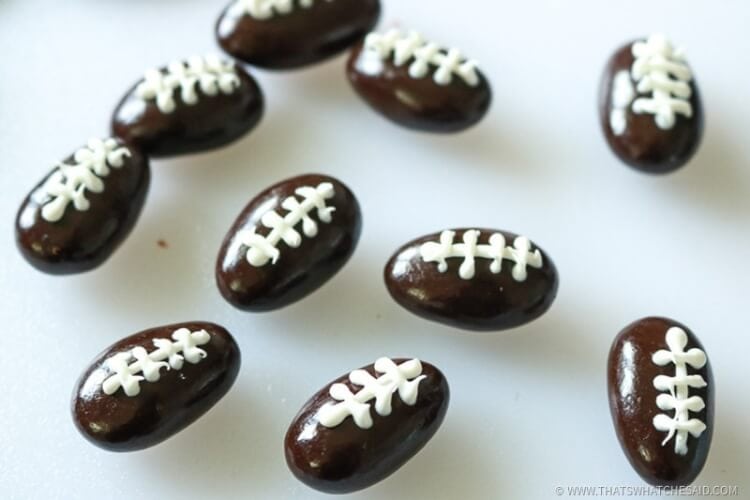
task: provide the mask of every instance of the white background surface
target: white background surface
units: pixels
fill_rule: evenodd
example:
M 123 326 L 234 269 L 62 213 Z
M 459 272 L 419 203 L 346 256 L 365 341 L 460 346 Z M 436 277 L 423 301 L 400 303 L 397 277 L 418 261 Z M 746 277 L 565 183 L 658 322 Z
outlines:
M 607 404 L 605 365 L 610 342 L 624 325 L 647 314 L 667 315 L 689 324 L 701 338 L 712 361 L 717 389 L 715 438 L 709 460 L 696 485 L 740 485 L 742 498 L 748 497 L 750 395 L 747 302 L 750 196 L 750 85 L 748 21 L 750 5 L 742 1 L 519 2 L 386 0 L 383 25 L 399 22 L 478 58 L 494 86 L 495 99 L 489 118 L 469 133 L 448 138 L 406 132 L 375 115 L 355 96 L 342 74 L 343 59 L 292 73 L 254 72 L 266 92 L 268 109 L 262 125 L 248 137 L 216 153 L 153 163 L 153 185 L 142 218 L 129 239 L 100 270 L 81 276 L 57 278 L 38 273 L 24 262 L 14 247 L 12 224 L 20 201 L 45 172 L 92 136 L 106 134 L 112 107 L 144 70 L 187 55 L 214 51 L 213 25 L 223 3 L 204 0 L 0 0 L 0 41 L 3 55 L 0 82 L 0 142 L 3 195 L 0 199 L 0 266 L 3 325 L 0 343 L 0 498 L 316 498 L 316 493 L 296 481 L 286 469 L 281 446 L 286 427 L 305 400 L 331 379 L 384 355 L 414 355 L 439 365 L 450 381 L 453 397 L 446 421 L 429 445 L 399 472 L 356 498 L 555 498 L 554 486 L 643 485 L 629 466 L 615 438 Z M 68 400 L 78 375 L 98 352 L 118 339 L 151 326 L 197 318 L 227 325 L 241 344 L 244 364 L 234 389 L 204 418 L 164 444 L 140 453 L 114 454 L 96 449 L 78 435 L 71 422 Z M 257 192 L 283 178 L 311 171 L 333 174 L 351 186 L 362 203 L 366 225 L 357 252 L 343 272 L 311 297 L 278 313 L 254 315 L 232 310 L 215 289 L 213 270 L 217 249 L 233 218 Z M 420 320 L 399 308 L 388 296 L 381 278 L 383 265 L 394 249 L 412 238 L 451 226 L 497 227 L 527 234 L 554 258 L 562 278 L 558 301 L 544 318 L 518 331 L 493 335 L 464 333 Z M 660 30 L 686 47 L 705 100 L 707 131 L 700 153 L 685 170 L 664 178 L 649 178 L 621 166 L 608 150 L 599 131 L 595 107 L 600 70 L 614 49 L 626 40 Z

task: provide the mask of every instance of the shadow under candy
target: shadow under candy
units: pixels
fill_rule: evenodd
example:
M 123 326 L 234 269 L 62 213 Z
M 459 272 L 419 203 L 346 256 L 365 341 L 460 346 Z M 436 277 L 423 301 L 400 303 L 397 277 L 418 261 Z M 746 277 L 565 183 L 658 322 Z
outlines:
M 187 428 L 163 443 L 142 453 L 132 466 L 142 468 L 140 476 L 146 476 L 148 482 L 166 482 L 165 488 L 171 490 L 174 496 L 189 495 L 205 498 L 224 497 L 246 491 L 261 491 L 272 486 L 277 480 L 280 467 L 284 467 L 280 441 L 266 439 L 269 433 L 283 435 L 285 422 L 273 418 L 273 410 L 266 408 L 251 396 L 255 391 L 235 386 L 216 406 Z
M 513 459 L 505 461 L 508 466 L 501 472 L 489 466 L 497 462 L 498 449 L 478 445 L 477 436 L 472 429 L 461 424 L 446 426 L 450 418 L 450 412 L 443 426 L 418 454 L 392 475 L 376 485 L 354 497 L 361 498 L 414 498 L 446 499 L 469 498 L 486 498 L 490 491 L 503 491 L 509 493 L 506 487 L 511 483 L 514 476 Z
M 747 157 L 738 144 L 730 142 L 733 135 L 727 131 L 708 125 L 702 146 L 692 161 L 681 171 L 668 178 L 665 190 L 691 211 L 697 209 L 706 210 L 725 220 L 742 223 L 744 228 L 750 212 L 750 185 L 743 181 L 748 165 Z
M 747 465 L 750 461 L 750 452 L 747 445 L 748 439 L 743 424 L 732 415 L 728 415 L 726 411 L 722 411 L 722 404 L 729 401 L 721 401 L 719 393 L 719 399 L 716 403 L 716 415 L 714 421 L 715 428 L 713 433 L 711 446 L 704 470 L 698 477 L 694 484 L 712 487 L 740 487 L 746 480 Z M 738 495 L 748 494 L 740 489 Z M 725 389 L 728 393 L 732 388 Z M 719 387 L 720 391 L 724 387 Z

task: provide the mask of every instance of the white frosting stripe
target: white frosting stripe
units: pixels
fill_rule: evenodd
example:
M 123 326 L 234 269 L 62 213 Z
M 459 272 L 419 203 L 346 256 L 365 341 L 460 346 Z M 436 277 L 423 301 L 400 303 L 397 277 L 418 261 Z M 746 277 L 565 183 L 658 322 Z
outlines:
M 192 364 L 197 364 L 207 356 L 206 352 L 198 347 L 209 343 L 211 339 L 210 333 L 204 330 L 192 332 L 186 328 L 182 328 L 175 331 L 171 336 L 174 341 L 164 338 L 154 339 L 153 343 L 156 349 L 149 353 L 141 346 L 136 347 L 127 352 L 118 353 L 107 359 L 105 364 L 114 374 L 105 379 L 102 384 L 103 392 L 108 395 L 115 394 L 121 387 L 128 398 L 140 394 L 140 382 L 144 380 L 148 382 L 157 382 L 160 378 L 160 368 L 181 370 L 185 361 Z
M 340 425 L 350 415 L 357 426 L 364 429 L 369 429 L 374 425 L 370 412 L 370 402 L 374 399 L 375 410 L 379 416 L 387 416 L 391 414 L 393 394 L 398 393 L 400 399 L 407 405 L 411 406 L 415 405 L 418 397 L 419 383 L 427 377 L 422 374 L 422 365 L 418 359 L 412 359 L 397 366 L 390 358 L 380 358 L 374 363 L 375 372 L 384 374 L 376 378 L 365 370 L 356 370 L 350 373 L 349 377 L 350 383 L 363 387 L 356 394 L 352 393 L 346 384 L 333 384 L 329 390 L 330 396 L 339 403 L 330 402 L 321 407 L 316 417 L 321 425 L 330 428 Z
M 302 233 L 309 238 L 314 238 L 318 233 L 318 223 L 309 216 L 312 211 L 316 211 L 319 222 L 330 224 L 335 207 L 327 207 L 327 201 L 335 196 L 335 190 L 333 184 L 324 181 L 316 187 L 304 186 L 295 190 L 295 194 L 303 199 L 300 203 L 294 196 L 284 199 L 281 206 L 289 212 L 283 217 L 273 210 L 264 213 L 260 220 L 264 227 L 271 229 L 270 233 L 265 237 L 257 233 L 257 227 L 241 232 L 238 237 L 241 243 L 249 248 L 247 252 L 247 260 L 253 267 L 262 267 L 269 263 L 275 264 L 281 256 L 277 246 L 282 241 L 292 248 L 298 248 L 302 243 L 302 236 L 295 227 L 302 221 Z
M 662 444 L 666 445 L 674 436 L 675 440 L 675 452 L 680 455 L 686 455 L 688 451 L 688 434 L 698 438 L 707 427 L 700 419 L 689 418 L 689 412 L 698 412 L 704 409 L 705 403 L 700 396 L 689 396 L 689 388 L 702 388 L 708 386 L 702 375 L 688 375 L 687 370 L 688 366 L 698 370 L 704 367 L 707 361 L 706 355 L 701 349 L 693 348 L 685 352 L 688 340 L 687 333 L 680 327 L 671 327 L 666 334 L 666 343 L 670 350 L 659 350 L 653 354 L 652 360 L 657 366 L 675 365 L 675 376 L 658 375 L 654 379 L 653 384 L 656 389 L 662 391 L 669 391 L 669 394 L 660 394 L 656 400 L 657 407 L 664 411 L 674 411 L 674 417 L 663 414 L 656 415 L 653 420 L 653 425 L 657 430 L 668 433 Z
M 270 19 L 278 15 L 287 15 L 293 13 L 295 6 L 295 0 L 238 0 L 228 9 L 228 14 L 233 17 L 239 17 L 247 15 L 258 20 L 265 20 Z M 315 0 L 298 0 L 299 6 L 304 9 L 310 9 L 314 4 Z M 334 0 L 324 0 L 330 2 Z
M 610 125 L 615 135 L 622 135 L 626 128 L 626 113 L 629 108 L 636 114 L 653 114 L 658 127 L 665 130 L 675 127 L 677 114 L 691 119 L 694 111 L 689 100 L 692 95 L 692 73 L 681 50 L 676 50 L 665 37 L 659 34 L 650 36 L 647 41 L 634 43 L 631 50 L 635 59 L 629 72 L 621 72 L 616 75 L 613 82 L 613 102 L 610 117 Z
M 621 70 L 615 76 L 613 81 L 612 100 L 612 108 L 610 114 L 610 125 L 615 135 L 621 135 L 625 133 L 627 126 L 627 113 L 636 95 L 636 90 L 630 76 L 630 72 L 626 70 Z
M 371 33 L 366 37 L 364 47 L 367 53 L 382 60 L 386 60 L 392 57 L 395 65 L 400 66 L 412 61 L 409 67 L 409 75 L 415 79 L 421 79 L 428 75 L 432 67 L 436 67 L 433 77 L 434 81 L 439 85 L 445 86 L 451 83 L 454 75 L 458 76 L 468 85 L 474 87 L 479 85 L 480 79 L 477 70 L 478 62 L 466 59 L 459 50 L 452 48 L 446 51 L 434 43 L 426 41 L 418 32 L 412 32 L 405 36 L 397 29 L 393 29 L 383 34 L 377 33 Z
M 88 211 L 90 203 L 86 196 L 86 190 L 95 193 L 104 192 L 105 186 L 102 180 L 110 174 L 110 168 L 120 169 L 125 163 L 123 158 L 132 156 L 130 152 L 126 147 L 120 147 L 114 139 L 93 139 L 89 140 L 86 147 L 78 150 L 73 156 L 73 164 L 61 163 L 43 185 L 36 195 L 43 204 L 41 212 L 42 218 L 49 222 L 57 222 L 62 218 L 68 205 L 72 203 L 75 209 L 79 211 Z
M 175 98 L 178 91 L 182 101 L 189 106 L 193 106 L 199 102 L 198 88 L 207 96 L 215 96 L 220 93 L 231 94 L 241 85 L 234 63 L 213 56 L 199 57 L 190 57 L 187 62 L 177 61 L 170 63 L 165 70 L 153 69 L 147 71 L 142 82 L 136 87 L 135 94 L 143 100 L 155 100 L 158 108 L 163 113 L 168 114 L 174 112 L 177 106 Z
M 514 263 L 512 275 L 515 280 L 521 282 L 527 279 L 527 267 L 539 268 L 543 267 L 543 257 L 538 249 L 531 251 L 531 244 L 527 237 L 520 236 L 515 239 L 512 247 L 506 245 L 505 237 L 500 233 L 492 234 L 489 240 L 489 244 L 477 244 L 481 232 L 477 230 L 468 230 L 464 232 L 462 243 L 454 243 L 455 231 L 443 231 L 440 236 L 440 242 L 426 242 L 420 248 L 420 255 L 425 262 L 437 262 L 439 272 L 446 272 L 448 268 L 447 259 L 454 258 L 464 258 L 459 270 L 459 276 L 466 281 L 474 278 L 476 271 L 476 258 L 491 259 L 490 269 L 493 274 L 501 273 L 503 260 L 508 260 Z

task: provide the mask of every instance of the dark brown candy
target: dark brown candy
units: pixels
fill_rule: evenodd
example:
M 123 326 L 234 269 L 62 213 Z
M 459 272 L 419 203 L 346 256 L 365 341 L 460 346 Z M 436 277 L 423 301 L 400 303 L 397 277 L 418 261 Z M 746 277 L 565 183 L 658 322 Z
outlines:
M 119 341 L 100 354 L 80 378 L 73 396 L 72 411 L 75 424 L 84 437 L 97 446 L 112 451 L 135 451 L 158 444 L 185 428 L 213 407 L 228 391 L 236 379 L 241 362 L 239 349 L 231 335 L 223 328 L 215 324 L 202 322 L 190 322 L 149 329 Z
M 641 40 L 629 43 L 616 52 L 609 61 L 603 77 L 600 93 L 600 116 L 602 129 L 611 149 L 623 162 L 640 171 L 655 174 L 668 173 L 681 167 L 691 159 L 699 146 L 703 131 L 703 111 L 698 89 L 690 69 L 681 51 L 676 50 L 662 35 L 655 35 L 646 40 Z
M 444 133 L 456 132 L 469 128 L 481 120 L 488 111 L 492 97 L 491 88 L 486 78 L 476 67 L 475 61 L 465 59 L 456 49 L 441 49 L 426 41 L 416 32 L 404 37 L 397 29 L 384 34 L 372 33 L 352 52 L 347 67 L 348 78 L 356 91 L 374 110 L 396 123 L 412 129 Z
M 52 274 L 72 274 L 92 270 L 104 262 L 130 233 L 142 209 L 150 182 L 149 161 L 135 148 L 113 139 L 91 139 L 88 144 L 67 158 L 50 172 L 29 194 L 18 211 L 16 223 L 16 238 L 18 247 L 27 261 L 37 269 Z
M 288 466 L 295 476 L 310 487 L 329 493 L 349 493 L 366 488 L 388 477 L 419 452 L 435 433 L 443 421 L 449 402 L 449 386 L 443 375 L 436 367 L 418 360 L 381 358 L 374 364 L 344 375 L 325 387 L 308 401 L 291 424 L 285 439 L 285 453 Z
M 249 311 L 268 311 L 283 307 L 303 298 L 321 286 L 335 275 L 351 257 L 360 236 L 362 223 L 359 205 L 353 193 L 337 179 L 321 175 L 303 175 L 282 182 L 270 187 L 252 199 L 233 224 L 219 252 L 216 269 L 217 284 L 224 298 L 238 308 Z
M 608 388 L 611 413 L 617 435 L 623 450 L 634 469 L 648 483 L 659 486 L 680 486 L 689 484 L 700 474 L 708 455 L 714 426 L 714 380 L 703 347 L 690 329 L 672 320 L 663 318 L 646 318 L 630 325 L 617 336 L 610 351 L 608 366 Z
M 222 48 L 232 56 L 249 64 L 270 69 L 287 69 L 300 67 L 321 61 L 337 54 L 353 45 L 375 26 L 380 16 L 380 0 L 299 0 L 258 2 L 251 0 L 237 0 L 230 3 L 222 13 L 216 28 L 217 38 Z
M 558 288 L 558 275 L 552 260 L 539 248 L 532 245 L 527 238 L 501 231 L 488 229 L 455 229 L 422 237 L 407 244 L 397 251 L 387 264 L 384 273 L 387 288 L 396 302 L 413 313 L 424 318 L 467 330 L 494 331 L 518 327 L 537 318 L 547 311 L 555 298 Z
M 112 120 L 112 133 L 131 143 L 138 145 L 148 155 L 156 157 L 172 156 L 206 151 L 229 144 L 252 130 L 261 119 L 264 108 L 264 97 L 254 78 L 236 64 L 211 56 L 174 62 L 163 68 L 148 71 L 143 79 L 131 88 L 117 107 Z

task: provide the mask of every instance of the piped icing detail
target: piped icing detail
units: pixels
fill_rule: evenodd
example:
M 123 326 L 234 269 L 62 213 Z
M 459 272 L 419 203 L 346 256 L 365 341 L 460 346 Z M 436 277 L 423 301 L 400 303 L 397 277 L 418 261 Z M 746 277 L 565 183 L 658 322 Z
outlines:
M 78 150 L 73 156 L 73 164 L 60 163 L 35 196 L 42 204 L 41 216 L 44 220 L 54 223 L 62 219 L 69 204 L 73 204 L 74 208 L 79 211 L 87 211 L 90 207 L 90 202 L 86 196 L 87 192 L 100 193 L 104 191 L 105 185 L 102 179 L 108 176 L 112 168 L 119 169 L 125 164 L 124 158 L 131 156 L 130 150 L 111 138 L 105 139 L 92 138 L 88 141 L 87 146 Z
M 465 58 L 459 50 L 455 48 L 444 50 L 434 43 L 426 40 L 417 32 L 412 31 L 407 36 L 397 29 L 393 29 L 383 34 L 375 32 L 369 34 L 366 38 L 364 44 L 365 55 L 375 57 L 383 61 L 392 58 L 394 63 L 397 67 L 410 63 L 408 70 L 410 76 L 415 79 L 427 77 L 434 66 L 433 80 L 439 85 L 444 86 L 450 85 L 455 74 L 469 86 L 475 87 L 480 84 L 476 61 Z
M 396 365 L 393 360 L 384 357 L 377 360 L 374 365 L 375 372 L 381 374 L 377 379 L 365 370 L 354 370 L 349 375 L 349 382 L 362 387 L 356 394 L 352 393 L 347 385 L 342 383 L 333 384 L 329 390 L 330 397 L 337 402 L 329 402 L 320 408 L 317 415 L 318 422 L 325 427 L 335 428 L 350 416 L 358 427 L 365 429 L 371 429 L 374 423 L 370 412 L 371 400 L 375 400 L 374 407 L 377 414 L 385 417 L 392 413 L 392 399 L 394 394 L 398 393 L 400 399 L 408 406 L 415 406 L 419 393 L 419 383 L 427 377 L 422 374 L 422 364 L 417 358 Z
M 335 189 L 333 183 L 323 182 L 316 187 L 308 186 L 303 186 L 296 189 L 295 194 L 303 199 L 300 202 L 294 195 L 283 200 L 281 207 L 289 212 L 283 217 L 273 210 L 264 213 L 260 221 L 263 226 L 271 230 L 267 236 L 263 236 L 257 233 L 257 226 L 249 230 L 241 231 L 238 236 L 240 242 L 249 248 L 246 255 L 248 263 L 255 267 L 262 267 L 269 263 L 276 264 L 280 257 L 278 244 L 282 241 L 292 248 L 298 248 L 302 243 L 302 235 L 295 227 L 302 221 L 302 233 L 309 238 L 317 236 L 319 229 L 318 223 L 310 217 L 311 212 L 316 211 L 319 221 L 327 224 L 332 221 L 332 215 L 336 208 L 327 206 L 327 201 L 335 196 Z
M 241 85 L 234 63 L 212 55 L 203 57 L 197 56 L 191 57 L 186 61 L 173 61 L 164 69 L 152 69 L 147 71 L 142 82 L 136 86 L 135 96 L 146 101 L 155 100 L 158 108 L 163 114 L 172 114 L 177 107 L 176 98 L 178 91 L 183 103 L 189 106 L 196 105 L 199 101 L 198 89 L 207 96 L 215 96 L 221 93 L 230 95 Z
M 610 114 L 610 126 L 614 134 L 619 136 L 625 133 L 627 126 L 627 112 L 636 95 L 636 90 L 628 70 L 622 70 L 617 72 L 613 80 L 612 99 L 612 108 Z
M 103 381 L 102 389 L 105 394 L 112 395 L 122 388 L 126 396 L 131 397 L 137 396 L 140 392 L 140 383 L 144 380 L 148 382 L 157 382 L 160 378 L 160 368 L 179 370 L 183 367 L 184 361 L 193 364 L 198 363 L 207 356 L 206 352 L 198 347 L 209 343 L 211 339 L 210 333 L 204 330 L 192 332 L 186 328 L 180 328 L 172 334 L 172 340 L 165 338 L 152 339 L 156 349 L 149 353 L 144 347 L 138 346 L 126 352 L 118 353 L 109 358 L 105 362 L 106 367 L 114 373 Z
M 454 258 L 464 258 L 458 273 L 463 280 L 472 280 L 476 273 L 476 259 L 491 259 L 490 269 L 493 274 L 499 274 L 502 270 L 502 261 L 507 260 L 514 263 L 511 273 L 514 279 L 519 282 L 525 281 L 528 276 L 527 267 L 539 268 L 543 267 L 543 257 L 538 248 L 532 252 L 531 243 L 528 238 L 522 236 L 516 237 L 512 246 L 506 245 L 506 239 L 502 233 L 493 233 L 489 239 L 489 244 L 478 244 L 478 240 L 481 234 L 480 230 L 468 230 L 463 233 L 463 243 L 454 243 L 456 232 L 447 230 L 441 233 L 439 242 L 428 242 L 421 245 L 420 250 L 421 258 L 426 262 L 437 262 L 439 271 L 444 274 L 448 269 L 447 259 Z
M 690 418 L 689 412 L 701 412 L 705 407 L 705 401 L 699 396 L 689 396 L 689 388 L 704 388 L 708 384 L 700 374 L 688 375 L 688 366 L 697 370 L 703 368 L 708 360 L 703 350 L 696 348 L 692 348 L 686 352 L 684 350 L 688 342 L 687 333 L 680 327 L 671 327 L 666 334 L 666 343 L 670 350 L 659 350 L 653 354 L 652 361 L 659 366 L 675 365 L 675 376 L 658 375 L 653 379 L 653 386 L 660 391 L 668 391 L 670 394 L 661 394 L 657 397 L 656 404 L 662 411 L 674 411 L 674 416 L 659 414 L 653 418 L 653 425 L 659 431 L 668 433 L 661 445 L 665 446 L 673 437 L 675 441 L 675 453 L 685 456 L 688 452 L 688 433 L 697 439 L 706 429 L 705 423 L 696 418 Z
M 228 14 L 234 17 L 240 17 L 247 15 L 258 20 L 266 20 L 281 15 L 287 15 L 292 13 L 297 5 L 303 9 L 310 9 L 314 4 L 316 0 L 238 0 L 230 7 Z M 329 3 L 334 0 L 318 0 L 324 1 Z
M 674 48 L 664 35 L 654 34 L 645 41 L 635 42 L 631 48 L 634 60 L 627 79 L 618 72 L 613 83 L 613 105 L 610 118 L 610 124 L 615 135 L 622 135 L 626 128 L 625 115 L 629 107 L 635 114 L 653 113 L 656 125 L 661 129 L 668 130 L 675 126 L 677 115 L 682 115 L 690 119 L 693 115 L 693 108 L 689 100 L 693 92 L 690 83 L 693 77 L 682 50 Z

